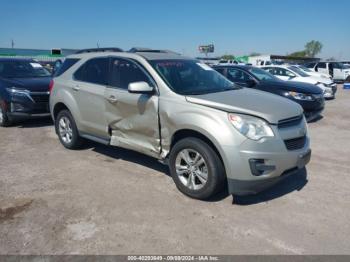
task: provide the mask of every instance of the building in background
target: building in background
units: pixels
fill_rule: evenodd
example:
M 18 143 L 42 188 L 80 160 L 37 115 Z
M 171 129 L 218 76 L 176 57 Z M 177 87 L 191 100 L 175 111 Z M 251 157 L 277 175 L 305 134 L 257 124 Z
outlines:
M 26 58 L 30 58 L 35 59 L 42 62 L 54 62 L 57 60 L 61 60 L 66 56 L 74 53 L 78 50 L 72 49 L 67 49 L 55 48 L 47 50 L 45 49 L 32 49 L 10 48 L 0 48 L 0 57 Z

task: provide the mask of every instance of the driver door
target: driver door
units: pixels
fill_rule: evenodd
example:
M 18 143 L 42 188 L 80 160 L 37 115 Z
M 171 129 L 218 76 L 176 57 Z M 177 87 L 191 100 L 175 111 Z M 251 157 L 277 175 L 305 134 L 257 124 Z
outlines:
M 110 61 L 110 77 L 109 84 L 105 90 L 105 121 L 111 135 L 111 145 L 117 146 L 137 151 L 158 158 L 160 153 L 160 138 L 158 112 L 158 96 L 156 91 L 152 94 L 128 93 L 128 86 L 130 83 L 143 81 L 156 88 L 155 82 L 141 66 L 132 60 L 122 58 L 112 57 Z

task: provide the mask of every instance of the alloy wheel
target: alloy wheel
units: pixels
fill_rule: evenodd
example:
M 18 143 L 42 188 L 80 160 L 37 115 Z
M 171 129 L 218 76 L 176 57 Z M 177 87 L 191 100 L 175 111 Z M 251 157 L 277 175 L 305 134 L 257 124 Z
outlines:
M 203 188 L 207 182 L 208 178 L 208 169 L 205 160 L 200 153 L 192 149 L 183 149 L 177 155 L 175 163 L 176 173 L 183 185 L 192 190 L 199 190 Z
M 73 132 L 70 120 L 67 117 L 63 116 L 59 121 L 59 134 L 64 143 L 68 144 L 72 142 L 73 134 Z

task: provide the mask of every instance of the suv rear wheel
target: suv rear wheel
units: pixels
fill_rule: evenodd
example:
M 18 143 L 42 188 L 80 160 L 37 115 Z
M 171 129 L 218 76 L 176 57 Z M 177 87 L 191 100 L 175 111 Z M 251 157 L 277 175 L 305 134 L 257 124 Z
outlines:
M 177 187 L 181 192 L 193 198 L 199 199 L 203 200 L 213 196 L 220 191 L 223 187 L 225 179 L 225 174 L 223 164 L 214 150 L 205 142 L 197 138 L 192 137 L 190 138 L 186 138 L 181 140 L 176 143 L 170 153 L 170 157 L 169 161 L 170 167 L 170 172 Z
M 58 134 L 60 142 L 64 145 L 63 146 L 69 149 L 75 149 L 79 148 L 82 144 L 83 140 L 82 139 L 79 135 L 74 119 L 71 114 L 68 110 L 64 110 L 59 112 L 56 118 L 55 123 L 56 133 Z
M 11 125 L 11 123 L 7 116 L 5 108 L 1 102 L 0 100 L 0 126 L 3 127 L 7 127 Z

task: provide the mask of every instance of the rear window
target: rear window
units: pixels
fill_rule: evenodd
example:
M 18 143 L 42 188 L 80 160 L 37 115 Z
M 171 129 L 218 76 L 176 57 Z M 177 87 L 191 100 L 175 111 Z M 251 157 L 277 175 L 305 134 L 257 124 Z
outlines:
M 54 76 L 55 77 L 57 77 L 61 75 L 65 72 L 80 60 L 81 59 L 73 58 L 67 58 L 64 62 L 59 68 L 56 72 Z

